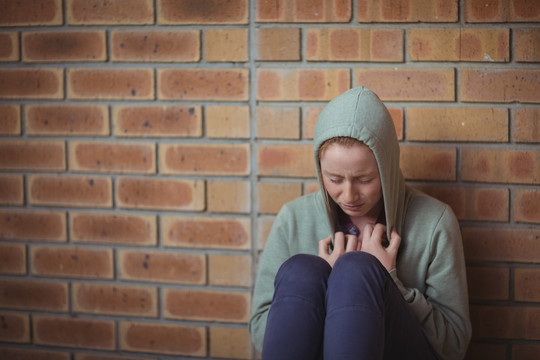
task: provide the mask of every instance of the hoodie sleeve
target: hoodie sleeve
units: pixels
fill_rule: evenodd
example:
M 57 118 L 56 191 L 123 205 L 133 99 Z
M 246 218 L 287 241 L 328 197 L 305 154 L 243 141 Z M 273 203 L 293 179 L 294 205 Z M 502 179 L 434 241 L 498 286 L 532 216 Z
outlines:
M 425 335 L 440 359 L 463 359 L 465 355 L 471 336 L 471 326 L 469 316 L 467 280 L 461 235 L 457 221 L 450 209 L 446 208 L 434 229 L 430 244 L 430 258 L 425 281 L 426 287 L 423 293 L 415 288 L 406 287 L 399 279 L 399 275 L 395 269 L 390 273 L 405 299 L 422 326 Z
M 249 329 L 252 341 L 255 347 L 258 351 L 262 351 L 262 347 L 268 314 L 272 300 L 274 291 L 274 279 L 280 267 L 291 255 L 289 249 L 288 243 L 286 239 L 288 238 L 287 231 L 288 224 L 286 219 L 290 217 L 287 207 L 285 205 L 276 218 L 262 254 L 259 264 L 258 274 L 254 289 L 251 314 L 249 325 Z

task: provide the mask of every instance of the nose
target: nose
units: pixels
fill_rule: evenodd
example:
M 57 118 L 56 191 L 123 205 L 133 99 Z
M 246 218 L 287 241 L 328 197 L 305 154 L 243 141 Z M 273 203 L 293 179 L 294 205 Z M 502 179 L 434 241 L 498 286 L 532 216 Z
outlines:
M 342 199 L 345 203 L 350 204 L 354 204 L 358 198 L 358 194 L 353 185 L 352 182 L 348 181 L 344 183 L 344 187 L 342 195 Z

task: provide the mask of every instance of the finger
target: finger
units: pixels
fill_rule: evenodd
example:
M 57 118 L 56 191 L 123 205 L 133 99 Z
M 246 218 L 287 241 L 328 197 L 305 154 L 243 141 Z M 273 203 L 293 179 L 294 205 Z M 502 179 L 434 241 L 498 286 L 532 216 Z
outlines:
M 393 252 L 397 252 L 401 242 L 401 238 L 394 227 L 392 229 L 390 237 L 390 243 L 388 247 L 388 251 Z
M 374 226 L 370 224 L 366 224 L 362 232 L 362 241 L 364 242 L 369 241 L 369 240 L 371 237 L 374 227 Z
M 345 250 L 345 236 L 343 232 L 336 232 L 334 238 L 334 251 L 344 252 Z
M 371 239 L 375 241 L 377 244 L 381 244 L 382 242 L 383 237 L 386 230 L 386 226 L 382 224 L 378 223 L 375 226 L 371 235 Z
M 357 237 L 358 242 L 357 240 L 356 252 L 357 251 L 361 251 L 362 249 L 362 239 L 359 237 Z
M 356 251 L 358 242 L 358 237 L 354 235 L 346 235 L 346 252 L 352 251 Z
M 328 250 L 332 240 L 332 238 L 333 237 L 329 236 L 328 237 L 319 241 L 319 255 L 329 255 L 329 250 Z

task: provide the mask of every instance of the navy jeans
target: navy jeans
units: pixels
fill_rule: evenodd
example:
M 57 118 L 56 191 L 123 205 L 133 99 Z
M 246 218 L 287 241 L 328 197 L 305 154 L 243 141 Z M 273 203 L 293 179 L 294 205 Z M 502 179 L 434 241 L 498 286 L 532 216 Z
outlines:
M 435 359 L 430 346 L 424 336 L 417 320 L 409 310 L 405 301 L 390 275 L 378 260 L 372 255 L 362 252 L 348 252 L 339 257 L 333 268 L 323 259 L 317 256 L 302 254 L 293 256 L 280 267 L 275 279 L 275 291 L 268 317 L 263 346 L 263 360 L 317 360 L 323 357 L 326 360 L 373 359 Z

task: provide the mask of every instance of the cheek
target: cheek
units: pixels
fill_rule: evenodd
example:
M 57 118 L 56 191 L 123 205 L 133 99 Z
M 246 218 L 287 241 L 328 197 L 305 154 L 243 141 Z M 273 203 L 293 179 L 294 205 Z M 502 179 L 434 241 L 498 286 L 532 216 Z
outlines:
M 335 198 L 337 195 L 339 191 L 339 188 L 334 184 L 329 181 L 325 180 L 323 180 L 323 183 L 326 190 L 330 196 L 331 198 L 335 200 Z

